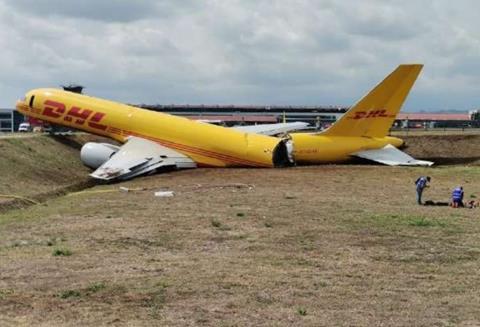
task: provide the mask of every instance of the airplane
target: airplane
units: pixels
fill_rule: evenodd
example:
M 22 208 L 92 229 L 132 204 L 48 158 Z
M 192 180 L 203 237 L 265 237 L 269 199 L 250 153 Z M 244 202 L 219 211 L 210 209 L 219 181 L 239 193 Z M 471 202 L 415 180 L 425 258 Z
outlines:
M 218 126 L 167 114 L 143 109 L 111 101 L 57 89 L 45 88 L 31 90 L 16 105 L 17 110 L 27 116 L 110 138 L 123 144 L 119 146 L 110 144 L 89 142 L 82 147 L 80 156 L 83 163 L 95 170 L 89 176 L 104 181 L 124 180 L 156 171 L 164 167 L 177 169 L 201 167 L 284 167 L 306 164 L 336 163 L 359 157 L 389 165 L 415 165 L 430 166 L 433 162 L 416 160 L 397 148 L 403 145 L 403 140 L 386 135 L 423 66 L 416 63 L 399 66 L 328 129 L 317 133 L 287 133 L 282 137 L 262 135 L 260 129 L 253 132 Z

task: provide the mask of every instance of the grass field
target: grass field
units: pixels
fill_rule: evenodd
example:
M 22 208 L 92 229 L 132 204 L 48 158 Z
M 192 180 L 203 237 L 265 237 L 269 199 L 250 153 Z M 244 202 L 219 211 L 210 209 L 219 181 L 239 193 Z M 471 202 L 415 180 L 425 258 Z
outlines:
M 425 193 L 425 199 L 448 201 L 451 189 L 457 185 L 464 185 L 467 198 L 480 197 L 480 166 L 455 165 L 432 168 L 398 168 L 362 165 L 328 165 L 285 169 L 198 169 L 145 177 L 121 184 L 96 186 L 85 191 L 52 198 L 42 204 L 5 212 L 0 217 L 0 325 L 74 325 L 259 326 L 376 326 L 474 326 L 480 324 L 480 298 L 479 294 L 480 244 L 479 210 L 416 205 L 413 181 L 420 175 L 429 174 L 433 184 Z M 169 198 L 154 197 L 154 191 L 173 190 L 176 196 Z M 138 190 L 130 192 L 119 191 L 119 186 Z

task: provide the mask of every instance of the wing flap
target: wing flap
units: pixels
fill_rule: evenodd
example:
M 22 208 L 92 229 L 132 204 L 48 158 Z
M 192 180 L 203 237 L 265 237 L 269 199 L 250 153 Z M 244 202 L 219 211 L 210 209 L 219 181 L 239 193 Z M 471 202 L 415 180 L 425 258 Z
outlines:
M 137 137 L 130 137 L 126 143 L 106 162 L 93 172 L 90 176 L 97 179 L 106 180 L 113 180 L 117 179 L 124 180 L 129 179 L 133 177 L 151 172 L 161 167 L 174 167 L 179 169 L 196 167 L 196 163 L 188 157 L 176 151 L 151 141 Z
M 351 155 L 358 157 L 370 160 L 391 166 L 397 166 L 401 165 L 406 166 L 429 166 L 433 165 L 433 162 L 420 160 L 415 159 L 409 155 L 399 150 L 391 144 L 389 144 L 384 147 L 380 149 L 360 151 Z

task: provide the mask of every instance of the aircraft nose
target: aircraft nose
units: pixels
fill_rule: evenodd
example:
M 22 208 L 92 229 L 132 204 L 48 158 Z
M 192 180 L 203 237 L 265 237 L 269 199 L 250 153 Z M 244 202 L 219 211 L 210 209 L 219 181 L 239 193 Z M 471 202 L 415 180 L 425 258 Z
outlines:
M 34 108 L 36 91 L 32 90 L 28 92 L 27 92 L 22 100 L 18 100 L 16 104 L 16 107 L 17 111 L 25 113 L 32 110 Z

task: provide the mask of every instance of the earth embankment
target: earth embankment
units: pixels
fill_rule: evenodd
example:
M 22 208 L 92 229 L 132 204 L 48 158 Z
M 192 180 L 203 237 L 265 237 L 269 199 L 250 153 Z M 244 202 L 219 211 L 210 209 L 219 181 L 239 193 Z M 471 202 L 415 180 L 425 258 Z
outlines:
M 405 142 L 406 146 L 405 151 L 416 158 L 432 161 L 437 165 L 480 165 L 480 135 L 447 135 L 420 135 L 410 136 L 400 136 Z
M 61 136 L 37 135 L 33 134 L 31 136 L 21 137 L 8 137 L 0 139 L 0 151 L 1 155 L 0 166 L 0 211 L 22 207 L 28 204 L 39 202 L 66 192 L 82 189 L 90 185 L 89 169 L 83 165 L 79 158 L 79 148 L 94 137 L 85 134 Z

